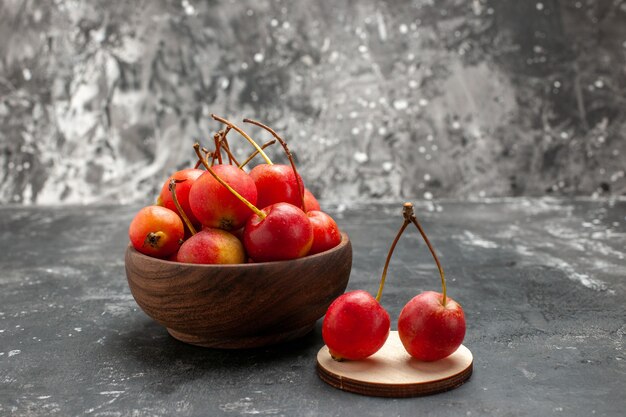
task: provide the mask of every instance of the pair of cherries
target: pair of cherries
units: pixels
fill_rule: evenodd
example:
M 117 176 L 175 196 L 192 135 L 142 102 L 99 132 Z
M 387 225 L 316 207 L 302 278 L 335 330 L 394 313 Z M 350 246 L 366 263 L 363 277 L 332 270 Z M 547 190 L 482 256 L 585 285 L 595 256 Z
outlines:
M 443 293 L 430 291 L 424 292 L 411 299 L 403 308 L 398 318 L 398 331 L 402 344 L 411 356 L 422 361 L 436 361 L 444 358 L 455 352 L 461 344 L 465 335 L 465 319 L 463 310 L 459 304 L 446 295 L 446 286 L 443 270 L 434 250 L 416 217 L 411 203 L 405 203 L 403 209 L 404 222 L 391 245 L 385 264 L 377 296 L 373 298 L 367 291 L 359 290 L 348 292 L 337 298 L 329 307 L 322 326 L 322 336 L 334 360 L 362 360 L 374 354 L 386 343 L 390 330 L 390 320 L 389 315 L 379 302 L 381 297 L 390 260 L 399 238 L 410 223 L 415 225 L 426 243 L 437 265 L 441 278 Z

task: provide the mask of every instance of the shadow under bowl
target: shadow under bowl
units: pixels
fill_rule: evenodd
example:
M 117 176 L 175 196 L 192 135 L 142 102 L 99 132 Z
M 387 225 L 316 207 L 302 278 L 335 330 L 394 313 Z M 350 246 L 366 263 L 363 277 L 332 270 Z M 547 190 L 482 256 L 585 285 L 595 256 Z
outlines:
M 206 347 L 236 349 L 252 348 L 285 342 L 305 335 L 313 329 L 317 320 L 323 316 L 331 302 L 346 290 L 352 263 L 352 248 L 348 235 L 342 232 L 342 241 L 338 246 L 322 253 L 287 261 L 226 265 L 211 265 L 189 264 L 168 261 L 147 256 L 128 246 L 125 257 L 125 268 L 130 290 L 137 303 L 146 314 L 165 327 L 174 338 L 187 343 Z

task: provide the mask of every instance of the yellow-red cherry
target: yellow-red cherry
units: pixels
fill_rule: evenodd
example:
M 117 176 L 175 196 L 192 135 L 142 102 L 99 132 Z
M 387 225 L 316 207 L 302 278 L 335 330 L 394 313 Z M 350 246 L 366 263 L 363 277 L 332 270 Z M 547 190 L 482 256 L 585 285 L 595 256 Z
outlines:
M 199 223 L 191 210 L 189 203 L 189 193 L 192 186 L 196 179 L 200 177 L 205 171 L 198 169 L 191 168 L 178 171 L 171 175 L 163 185 L 160 193 L 158 199 L 159 204 L 177 213 L 177 209 L 172 197 L 172 193 L 170 190 L 170 183 L 172 179 L 177 181 L 176 192 L 176 197 L 181 207 L 190 220 L 194 225 L 198 225 Z
M 176 260 L 179 262 L 201 264 L 235 264 L 244 263 L 246 259 L 244 247 L 240 240 L 232 234 L 221 229 L 210 228 L 206 228 L 191 237 L 183 243 L 178 251 Z
M 160 206 L 153 205 L 142 208 L 133 219 L 129 227 L 129 237 L 134 248 L 140 252 L 153 257 L 166 258 L 177 251 L 184 236 L 184 230 L 183 223 L 178 214 L 167 208 Z

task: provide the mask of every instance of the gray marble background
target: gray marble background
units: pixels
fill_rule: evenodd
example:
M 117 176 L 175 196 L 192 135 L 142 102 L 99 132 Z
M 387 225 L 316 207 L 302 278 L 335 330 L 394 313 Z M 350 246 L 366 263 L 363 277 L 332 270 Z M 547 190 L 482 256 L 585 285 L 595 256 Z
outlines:
M 247 116 L 267 122 L 289 140 L 307 184 L 319 197 L 330 200 L 422 198 L 540 195 L 626 195 L 626 0 L 492 0 L 337 1 L 121 0 L 0 0 L 0 204 L 59 204 L 151 201 L 168 174 L 193 163 L 192 143 L 200 137 L 207 145 L 210 133 L 221 127 L 208 116 L 213 112 L 237 121 Z M 232 134 L 231 144 L 240 156 L 250 152 L 250 146 Z M 269 153 L 277 161 L 285 161 L 278 148 Z M 248 130 L 263 142 L 267 137 L 258 130 Z

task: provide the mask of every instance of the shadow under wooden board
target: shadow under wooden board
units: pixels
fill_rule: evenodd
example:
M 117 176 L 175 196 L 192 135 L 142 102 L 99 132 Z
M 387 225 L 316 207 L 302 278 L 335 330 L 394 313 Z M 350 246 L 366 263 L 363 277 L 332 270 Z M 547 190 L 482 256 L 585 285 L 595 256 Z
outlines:
M 411 357 L 404 348 L 399 338 L 397 331 L 392 331 L 385 345 L 375 354 L 365 360 L 357 361 L 344 361 L 340 362 L 333 360 L 326 345 L 317 354 L 317 364 L 318 374 L 322 380 L 336 388 L 364 395 L 384 397 L 409 397 L 433 394 L 453 389 L 461 385 L 470 378 L 473 368 L 473 356 L 469 349 L 462 345 L 452 354 L 446 358 L 433 362 L 422 362 Z

